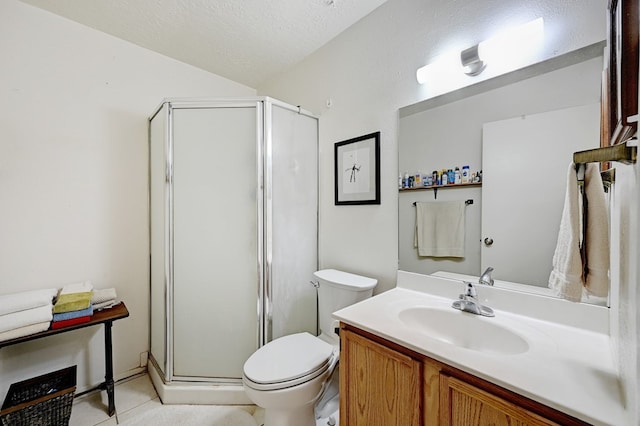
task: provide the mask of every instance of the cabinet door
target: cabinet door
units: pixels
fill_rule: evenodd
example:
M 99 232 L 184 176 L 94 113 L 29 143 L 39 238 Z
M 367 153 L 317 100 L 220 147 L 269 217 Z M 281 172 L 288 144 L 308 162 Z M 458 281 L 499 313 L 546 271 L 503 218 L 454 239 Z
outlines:
M 364 338 L 343 328 L 342 333 L 342 345 L 340 373 L 340 391 L 341 395 L 340 424 L 344 426 L 408 426 L 421 424 L 421 363 L 408 356 Z
M 465 382 L 441 373 L 440 378 L 440 425 L 453 426 L 481 426 L 485 425 L 500 426 L 524 426 L 553 425 L 557 424 L 514 404 L 480 389 Z

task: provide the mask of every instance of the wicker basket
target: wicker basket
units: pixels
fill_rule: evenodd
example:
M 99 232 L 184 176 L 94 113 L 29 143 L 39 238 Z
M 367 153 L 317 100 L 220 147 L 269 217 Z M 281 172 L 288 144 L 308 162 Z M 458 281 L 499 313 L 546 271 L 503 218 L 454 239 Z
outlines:
M 11 385 L 0 412 L 0 424 L 4 426 L 51 426 L 68 425 L 71 414 L 74 393 L 76 386 L 76 374 L 77 366 L 70 367 L 20 382 Z

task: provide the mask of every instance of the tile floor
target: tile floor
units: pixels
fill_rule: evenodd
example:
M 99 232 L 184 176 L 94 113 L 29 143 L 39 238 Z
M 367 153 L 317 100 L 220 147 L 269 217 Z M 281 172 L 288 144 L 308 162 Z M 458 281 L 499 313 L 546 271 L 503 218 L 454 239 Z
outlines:
M 117 384 L 115 393 L 117 414 L 110 418 L 106 412 L 107 397 L 105 392 L 93 392 L 75 399 L 69 426 L 90 426 L 141 425 L 166 426 L 178 424 L 189 425 L 228 426 L 251 426 L 262 425 L 263 411 L 253 406 L 198 406 L 176 405 L 162 405 L 148 375 L 143 374 L 121 382 Z

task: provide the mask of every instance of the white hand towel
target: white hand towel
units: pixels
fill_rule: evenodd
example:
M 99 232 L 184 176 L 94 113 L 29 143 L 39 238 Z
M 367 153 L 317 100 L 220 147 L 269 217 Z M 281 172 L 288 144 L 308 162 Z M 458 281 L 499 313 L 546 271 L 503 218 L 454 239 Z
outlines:
M 582 296 L 582 264 L 580 254 L 580 240 L 581 230 L 580 221 L 581 213 L 578 186 L 575 166 L 572 162 L 567 173 L 567 183 L 564 206 L 560 224 L 560 228 L 556 247 L 552 262 L 553 267 L 549 279 L 549 287 L 555 291 L 559 297 L 574 301 L 580 301 Z
M 416 216 L 415 245 L 418 249 L 418 256 L 445 257 L 464 257 L 465 223 L 465 201 L 450 201 L 446 202 L 416 202 Z
M 48 330 L 51 324 L 48 320 L 47 322 L 43 322 L 7 331 L 3 332 L 0 332 L 0 342 L 21 337 L 26 336 L 40 332 Z
M 553 269 L 549 278 L 549 285 L 559 296 L 572 301 L 580 301 L 584 292 L 601 297 L 608 295 L 609 283 L 609 252 L 608 217 L 607 208 L 602 181 L 597 164 L 586 164 L 584 187 L 587 201 L 584 211 L 578 188 L 575 165 L 571 163 L 567 176 L 567 187 L 564 206 L 556 249 L 553 259 Z M 583 238 L 586 245 L 586 257 L 587 275 L 584 277 L 580 249 L 580 243 Z M 586 232 L 583 237 L 581 224 L 583 215 L 586 214 Z
M 91 299 L 91 303 L 95 305 L 110 301 L 115 301 L 117 296 L 115 288 L 109 288 L 105 289 L 94 289 L 93 294 Z
M 0 315 L 8 314 L 42 306 L 51 305 L 53 299 L 57 294 L 57 289 L 51 288 L 52 289 L 35 290 L 3 295 L 0 295 Z
M 12 313 L 0 316 L 0 332 L 4 332 L 35 324 L 52 320 L 53 316 L 52 309 L 52 305 L 43 306 L 35 308 Z
M 68 284 L 61 289 L 60 294 L 84 293 L 93 291 L 93 286 L 91 281 L 85 281 L 80 283 Z
M 588 164 L 585 173 L 585 188 L 587 199 L 587 215 L 586 244 L 588 273 L 584 284 L 588 293 L 601 297 L 607 297 L 609 289 L 609 266 L 610 262 L 609 225 L 608 210 L 601 175 L 597 164 Z

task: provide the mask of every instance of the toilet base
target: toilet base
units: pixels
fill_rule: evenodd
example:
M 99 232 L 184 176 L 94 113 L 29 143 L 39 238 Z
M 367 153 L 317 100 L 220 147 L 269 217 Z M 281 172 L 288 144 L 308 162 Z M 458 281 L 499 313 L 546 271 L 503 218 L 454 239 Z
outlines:
M 326 417 L 318 418 L 316 420 L 316 426 L 339 426 L 339 410 L 336 410 L 335 412 L 330 415 Z
M 314 414 L 314 405 L 307 405 L 293 409 L 280 410 L 276 408 L 270 408 L 265 410 L 264 426 L 316 426 L 316 420 Z

